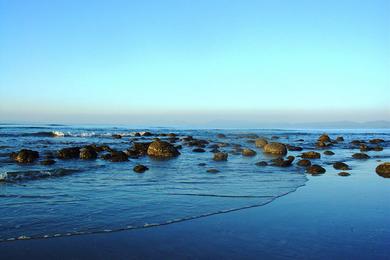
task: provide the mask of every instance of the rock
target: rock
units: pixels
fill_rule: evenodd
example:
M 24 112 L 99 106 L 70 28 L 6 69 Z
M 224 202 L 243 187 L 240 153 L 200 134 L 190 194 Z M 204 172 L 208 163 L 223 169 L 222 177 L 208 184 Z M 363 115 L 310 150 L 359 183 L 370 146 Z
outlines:
M 137 165 L 133 168 L 133 171 L 139 173 L 143 173 L 147 170 L 149 170 L 149 168 L 143 165 L 139 164 Z
M 319 159 L 321 156 L 321 154 L 317 152 L 313 151 L 308 151 L 310 152 L 305 152 L 301 154 L 302 159 L 303 158 L 310 159 Z
M 261 162 L 258 162 L 254 165 L 261 166 L 266 166 L 269 164 L 265 161 L 259 161 Z
M 218 135 L 217 133 L 217 138 L 226 138 L 226 135 L 225 135 L 221 133 L 219 133 Z
M 350 170 L 350 167 L 345 163 L 341 162 L 337 162 L 333 164 L 334 169 L 341 170 Z
M 369 141 L 371 144 L 378 144 L 384 142 L 384 140 L 382 139 L 376 138 L 378 139 L 373 139 Z
M 221 172 L 217 169 L 213 168 L 209 169 L 206 171 L 209 173 L 216 173 Z
M 335 153 L 331 151 L 328 150 L 323 152 L 325 155 L 334 155 Z
M 256 151 L 255 151 L 251 149 L 243 148 L 241 152 L 243 156 L 255 156 L 257 154 Z
M 64 148 L 58 151 L 58 158 L 61 159 L 74 159 L 79 158 L 80 154 L 80 147 L 71 147 L 69 148 Z
M 264 146 L 264 152 L 267 153 L 280 155 L 284 155 L 287 154 L 287 149 L 285 145 L 281 143 L 273 142 L 271 143 L 269 143 Z
M 359 145 L 365 143 L 365 141 L 361 140 L 352 140 L 350 143 L 354 145 Z
M 259 148 L 262 148 L 269 143 L 268 142 L 265 138 L 258 138 L 256 139 L 255 140 L 255 146 Z
M 272 160 L 273 164 L 272 164 L 273 166 L 286 167 L 291 166 L 291 165 L 295 158 L 294 156 L 288 156 L 286 160 L 285 160 L 281 157 L 277 158 Z
M 303 160 L 299 160 L 297 163 L 298 166 L 301 166 L 306 167 L 311 165 L 311 161 L 306 159 L 301 159 Z
M 380 176 L 386 178 L 390 178 L 390 162 L 386 162 L 381 164 L 376 167 L 376 173 Z
M 364 153 L 356 153 L 351 156 L 355 159 L 361 159 L 359 160 L 368 159 L 371 157 Z
M 360 151 L 363 152 L 370 151 L 371 150 L 370 147 L 365 144 L 361 144 L 359 147 Z
M 376 151 L 383 151 L 383 147 L 379 146 L 375 146 L 374 148 L 373 146 L 371 150 Z
M 85 148 L 80 149 L 79 156 L 79 158 L 85 160 L 89 160 L 96 159 L 97 157 L 97 152 L 95 150 L 87 148 L 83 147 Z
M 41 165 L 47 165 L 45 166 L 49 165 L 52 165 L 56 163 L 56 161 L 52 159 L 46 159 L 42 161 L 41 160 Z
M 112 162 L 121 162 L 128 161 L 128 158 L 127 154 L 121 151 L 112 151 L 109 157 L 109 160 Z
M 144 132 L 140 132 L 140 135 L 146 137 L 148 137 L 154 135 L 150 132 L 146 131 Z
M 344 140 L 345 139 L 341 136 L 338 136 L 336 139 L 337 142 L 343 142 Z
M 111 136 L 115 139 L 120 139 L 123 137 L 119 134 L 114 134 Z
M 134 142 L 132 147 L 129 149 L 125 151 L 128 156 L 133 158 L 137 158 L 139 156 L 143 156 L 147 154 L 147 152 L 148 148 L 151 143 L 152 142 Z
M 346 172 L 339 172 L 338 175 L 340 176 L 347 177 L 345 176 L 350 176 L 350 173 Z
M 331 141 L 330 137 L 326 134 L 324 134 L 320 136 L 317 141 L 320 142 L 326 143 L 331 142 Z
M 149 156 L 159 158 L 169 158 L 176 157 L 181 154 L 180 153 L 173 145 L 167 142 L 163 141 L 155 141 L 151 143 L 148 148 L 147 153 Z
M 202 148 L 196 148 L 192 150 L 193 152 L 202 153 L 206 151 Z
M 316 175 L 325 173 L 327 171 L 324 168 L 318 165 L 312 165 L 308 167 L 307 167 L 306 171 L 311 174 Z
M 198 166 L 206 166 L 206 163 L 199 163 Z
M 213 160 L 216 161 L 227 161 L 228 157 L 228 154 L 223 152 L 216 152 L 218 153 L 214 153 L 214 155 Z
M 12 153 L 11 156 L 12 159 L 19 163 L 32 163 L 38 159 L 39 157 L 39 153 L 36 151 L 31 150 L 27 149 L 21 149 L 20 151 L 16 153 Z
M 290 145 L 288 143 L 286 146 L 289 152 L 290 151 L 301 151 L 304 149 L 302 147 Z
M 175 148 L 179 150 L 183 148 L 182 145 L 176 145 Z

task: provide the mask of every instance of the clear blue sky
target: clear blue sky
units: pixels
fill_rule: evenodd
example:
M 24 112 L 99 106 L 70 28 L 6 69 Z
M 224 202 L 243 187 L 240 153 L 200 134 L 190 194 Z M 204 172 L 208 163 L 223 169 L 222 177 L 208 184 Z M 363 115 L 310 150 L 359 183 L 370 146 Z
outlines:
M 353 120 L 360 121 L 390 119 L 390 1 L 343 1 L 260 0 L 252 1 L 209 0 L 145 1 L 51 0 L 43 1 L 0 0 L 0 121 L 18 120 L 60 122 L 64 121 L 85 122 L 118 122 L 129 123 L 134 116 L 146 123 L 162 123 L 169 118 L 198 121 L 206 120 L 252 118 L 258 120 L 312 121 Z

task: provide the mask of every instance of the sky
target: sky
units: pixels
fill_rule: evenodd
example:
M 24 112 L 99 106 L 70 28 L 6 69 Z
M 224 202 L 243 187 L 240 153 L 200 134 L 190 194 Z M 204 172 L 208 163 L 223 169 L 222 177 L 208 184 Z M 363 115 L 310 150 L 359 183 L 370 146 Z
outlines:
M 321 122 L 345 120 L 357 121 L 390 120 L 390 1 L 365 0 L 361 1 L 259 0 L 254 1 L 206 0 L 123 1 L 73 0 L 0 0 L 0 122 L 111 123 L 131 123 L 157 125 L 167 125 L 179 122 L 193 124 L 217 120 L 277 122 Z

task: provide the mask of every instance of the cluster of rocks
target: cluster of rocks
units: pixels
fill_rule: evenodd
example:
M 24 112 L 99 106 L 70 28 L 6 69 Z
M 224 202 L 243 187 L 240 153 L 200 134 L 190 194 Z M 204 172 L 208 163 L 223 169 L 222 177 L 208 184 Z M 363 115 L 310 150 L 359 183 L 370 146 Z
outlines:
M 74 159 L 87 160 L 95 160 L 99 158 L 105 160 L 113 162 L 124 162 L 144 156 L 149 156 L 150 158 L 163 160 L 178 157 L 181 153 L 178 151 L 187 145 L 193 153 L 204 153 L 208 151 L 213 153 L 212 158 L 215 162 L 228 161 L 229 154 L 236 155 L 241 155 L 245 157 L 253 157 L 257 155 L 257 151 L 238 144 L 223 142 L 226 138 L 226 134 L 217 134 L 214 141 L 195 138 L 191 136 L 178 137 L 175 133 L 168 133 L 154 134 L 150 132 L 137 132 L 130 148 L 124 151 L 120 151 L 113 149 L 106 145 L 90 145 L 79 147 L 69 147 L 61 149 L 55 153 L 46 153 L 40 161 L 41 165 L 51 165 L 57 162 L 55 159 L 66 160 Z M 261 161 L 256 163 L 257 166 L 266 166 L 287 167 L 292 166 L 295 159 L 295 156 L 286 156 L 289 152 L 303 151 L 303 147 L 273 141 L 278 139 L 278 136 L 274 136 L 269 139 L 255 135 L 248 135 L 243 136 L 243 138 L 248 138 L 247 142 L 253 145 L 264 153 L 274 157 L 268 161 Z M 326 172 L 325 168 L 318 164 L 318 162 L 313 164 L 311 160 L 317 160 L 321 159 L 321 152 L 313 151 L 306 151 L 297 156 L 301 158 L 295 165 L 305 168 L 307 173 L 314 175 L 319 175 Z M 360 149 L 360 152 L 352 155 L 353 159 L 363 160 L 370 159 L 369 155 L 362 152 L 371 151 L 380 151 L 384 148 L 379 145 L 385 141 L 382 139 L 372 139 L 367 142 L 360 140 L 353 140 L 349 143 L 353 149 Z M 40 154 L 36 151 L 27 149 L 23 149 L 18 152 L 11 153 L 11 157 L 15 162 L 23 164 L 35 163 L 39 160 Z M 332 146 L 345 141 L 341 135 L 332 140 L 327 134 L 323 134 L 316 140 L 315 147 L 320 148 L 328 148 L 322 154 L 328 156 L 332 156 L 336 153 L 328 149 Z M 348 177 L 349 173 L 344 171 L 350 170 L 349 166 L 343 162 L 335 162 L 332 167 L 337 170 L 342 170 L 339 175 Z M 381 176 L 386 177 L 390 177 L 389 170 L 389 163 L 378 165 L 376 172 Z M 132 169 L 138 173 L 142 173 L 148 170 L 147 166 L 138 164 Z M 111 138 L 118 139 L 124 138 L 123 135 L 115 134 Z M 215 173 L 220 170 L 212 168 L 206 171 Z M 301 139 L 296 142 L 302 142 L 305 140 Z M 226 149 L 232 149 L 225 153 Z M 164 137 L 162 141 L 159 137 Z

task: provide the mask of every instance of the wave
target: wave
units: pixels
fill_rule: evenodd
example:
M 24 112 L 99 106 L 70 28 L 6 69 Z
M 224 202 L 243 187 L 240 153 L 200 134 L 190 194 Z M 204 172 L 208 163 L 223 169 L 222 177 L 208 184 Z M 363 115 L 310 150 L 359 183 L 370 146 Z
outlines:
M 0 173 L 0 182 L 7 182 L 11 183 L 14 182 L 31 180 L 47 178 L 52 177 L 60 177 L 72 174 L 76 172 L 77 172 L 81 171 L 77 169 L 70 169 L 61 168 L 57 169 L 47 170 L 41 171 L 37 170 L 27 171 L 22 171 L 8 172 Z

